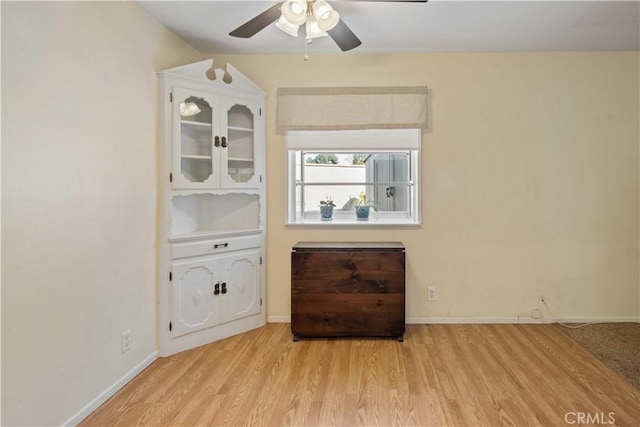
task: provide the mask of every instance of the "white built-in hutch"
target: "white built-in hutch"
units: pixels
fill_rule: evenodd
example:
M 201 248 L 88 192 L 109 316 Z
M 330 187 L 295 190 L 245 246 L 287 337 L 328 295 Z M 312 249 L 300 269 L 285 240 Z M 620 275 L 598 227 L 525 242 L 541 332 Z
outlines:
M 265 130 L 264 107 L 266 93 L 229 64 L 216 69 L 212 59 L 159 72 L 160 92 L 160 146 L 161 182 L 159 269 L 159 309 L 160 355 L 165 356 L 259 327 L 266 323 L 265 296 Z

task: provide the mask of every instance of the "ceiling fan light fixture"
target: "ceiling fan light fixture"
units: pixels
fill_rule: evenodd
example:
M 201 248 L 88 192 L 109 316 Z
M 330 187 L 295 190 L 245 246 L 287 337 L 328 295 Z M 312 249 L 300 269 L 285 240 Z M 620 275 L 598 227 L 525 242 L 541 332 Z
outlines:
M 298 37 L 298 33 L 299 25 L 295 25 L 290 22 L 282 15 L 276 24 L 275 24 L 277 28 L 278 28 L 284 32 L 294 37 Z
M 303 25 L 307 18 L 307 4 L 306 0 L 286 0 L 282 5 L 281 10 L 282 16 L 290 23 L 296 25 Z
M 312 14 L 306 21 L 306 38 L 307 40 L 315 38 L 324 37 L 329 35 L 323 30 L 322 30 L 318 22 Z
M 328 31 L 334 28 L 338 24 L 339 18 L 339 14 L 324 0 L 317 0 L 313 5 L 313 15 L 316 21 L 318 26 L 321 31 Z

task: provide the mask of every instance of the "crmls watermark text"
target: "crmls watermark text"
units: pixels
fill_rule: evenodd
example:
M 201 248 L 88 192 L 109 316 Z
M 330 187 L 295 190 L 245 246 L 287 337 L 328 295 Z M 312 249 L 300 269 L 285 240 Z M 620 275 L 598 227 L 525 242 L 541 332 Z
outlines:
M 611 424 L 615 424 L 615 413 L 613 412 L 604 413 L 604 412 L 593 413 L 587 412 L 567 412 L 564 417 L 565 422 L 568 424 L 577 424 L 581 425 L 588 424 L 600 424 L 604 425 Z

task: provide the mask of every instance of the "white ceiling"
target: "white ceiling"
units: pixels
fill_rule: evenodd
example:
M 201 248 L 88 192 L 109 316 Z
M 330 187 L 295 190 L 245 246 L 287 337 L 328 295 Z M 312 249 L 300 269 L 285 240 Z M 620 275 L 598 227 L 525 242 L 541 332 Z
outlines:
M 361 40 L 362 45 L 348 53 L 472 51 L 565 51 L 640 50 L 640 1 L 527 1 L 523 0 L 497 1 L 432 0 L 427 3 L 359 2 L 337 1 L 331 2 L 344 21 Z M 267 9 L 278 1 L 148 1 L 138 0 L 138 4 L 202 53 L 266 54 L 285 53 L 300 53 L 304 48 L 304 39 L 291 37 L 271 25 L 249 39 L 234 38 L 228 35 L 230 31 Z M 341 51 L 329 37 L 314 40 L 310 53 L 337 53 Z

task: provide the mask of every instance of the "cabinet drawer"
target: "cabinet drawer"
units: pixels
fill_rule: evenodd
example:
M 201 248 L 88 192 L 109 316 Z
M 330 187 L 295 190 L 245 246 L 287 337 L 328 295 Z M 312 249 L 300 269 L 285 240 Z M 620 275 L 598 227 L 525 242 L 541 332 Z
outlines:
M 171 247 L 171 255 L 172 259 L 176 259 L 204 255 L 208 255 L 238 250 L 255 247 L 260 247 L 262 238 L 261 235 L 248 236 L 224 238 L 219 238 L 203 241 L 173 244 Z

